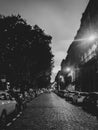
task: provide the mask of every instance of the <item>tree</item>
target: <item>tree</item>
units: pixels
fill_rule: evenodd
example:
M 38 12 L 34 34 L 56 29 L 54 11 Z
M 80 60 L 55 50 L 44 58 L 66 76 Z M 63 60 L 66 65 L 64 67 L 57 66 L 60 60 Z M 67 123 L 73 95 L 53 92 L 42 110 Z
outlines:
M 51 47 L 50 46 L 52 37 L 48 35 L 45 34 L 43 30 L 36 25 L 32 28 L 32 26 L 28 25 L 26 22 L 26 20 L 22 19 L 20 15 L 15 16 L 13 15 L 11 16 L 6 16 L 8 17 L 2 16 L 0 16 L 0 60 L 0 73 L 3 74 L 7 75 L 7 76 L 14 85 L 15 83 L 15 82 L 19 84 L 19 83 L 23 86 L 25 86 L 25 84 L 29 85 L 36 81 L 36 83 L 40 84 L 37 82 L 41 80 L 39 79 L 44 79 L 42 84 L 46 83 L 46 79 L 50 79 L 51 71 L 53 64 L 53 55 L 51 51 Z M 48 78 L 45 77 L 48 76 Z M 48 80 L 47 85 L 49 81 Z

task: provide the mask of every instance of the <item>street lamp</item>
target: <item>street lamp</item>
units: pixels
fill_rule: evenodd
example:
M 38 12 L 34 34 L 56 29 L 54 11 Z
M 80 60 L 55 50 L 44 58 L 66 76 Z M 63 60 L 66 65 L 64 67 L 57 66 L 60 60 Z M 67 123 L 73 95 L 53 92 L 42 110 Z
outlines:
M 96 35 L 91 35 L 87 40 L 91 42 L 95 40 L 97 38 Z
M 65 71 L 68 72 L 72 71 L 71 70 L 70 66 L 69 68 L 68 66 Z
M 90 35 L 86 37 L 78 39 L 76 39 L 73 41 L 79 42 L 80 41 L 84 41 L 93 42 L 98 36 L 95 35 L 97 34 L 93 34 L 91 35 Z

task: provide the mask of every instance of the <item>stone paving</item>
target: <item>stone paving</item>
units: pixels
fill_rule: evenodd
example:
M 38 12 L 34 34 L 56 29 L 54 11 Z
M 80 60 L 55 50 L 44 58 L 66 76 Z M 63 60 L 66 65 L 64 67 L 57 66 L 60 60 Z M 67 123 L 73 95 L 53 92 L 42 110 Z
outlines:
M 27 108 L 23 113 L 12 125 L 7 128 L 7 130 L 98 130 L 98 121 L 95 116 L 93 116 L 89 114 L 82 110 L 82 108 L 80 107 L 75 106 L 67 102 L 63 99 L 57 96 L 56 94 L 52 93 L 47 93 L 43 94 L 34 99 L 33 101 L 29 103 Z

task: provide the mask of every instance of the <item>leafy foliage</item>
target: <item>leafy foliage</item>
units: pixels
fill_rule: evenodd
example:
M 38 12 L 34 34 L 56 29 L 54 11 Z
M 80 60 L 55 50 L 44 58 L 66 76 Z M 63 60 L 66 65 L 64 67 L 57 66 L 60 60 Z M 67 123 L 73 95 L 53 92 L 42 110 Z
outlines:
M 0 18 L 0 74 L 3 74 L 7 76 L 10 81 L 14 84 L 20 84 L 23 89 L 25 85 L 32 85 L 40 87 L 46 87 L 42 85 L 47 85 L 50 81 L 51 70 L 53 65 L 53 54 L 52 54 L 50 45 L 51 43 L 52 37 L 48 35 L 46 35 L 42 29 L 36 25 L 32 28 L 32 26 L 28 25 L 24 19 L 22 19 L 20 15 L 14 16 L 15 15 L 5 17 L 1 15 Z

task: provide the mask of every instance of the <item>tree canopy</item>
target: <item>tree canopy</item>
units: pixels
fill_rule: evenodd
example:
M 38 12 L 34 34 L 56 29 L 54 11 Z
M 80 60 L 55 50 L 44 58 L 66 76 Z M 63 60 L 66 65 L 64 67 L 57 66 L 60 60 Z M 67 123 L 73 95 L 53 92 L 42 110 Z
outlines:
M 46 35 L 44 31 L 37 25 L 36 24 L 33 28 L 31 25 L 27 24 L 26 20 L 24 20 L 20 15 L 14 16 L 16 15 L 6 16 L 2 16 L 1 14 L 0 19 L 0 75 L 6 75 L 7 78 L 14 84 L 20 84 L 23 88 L 24 90 L 24 86 L 28 85 L 29 86 L 30 85 L 34 87 L 36 86 L 39 87 L 45 87 L 49 84 L 50 80 L 51 71 L 53 66 L 53 55 L 51 50 L 51 46 L 50 46 L 52 38 L 50 35 Z

